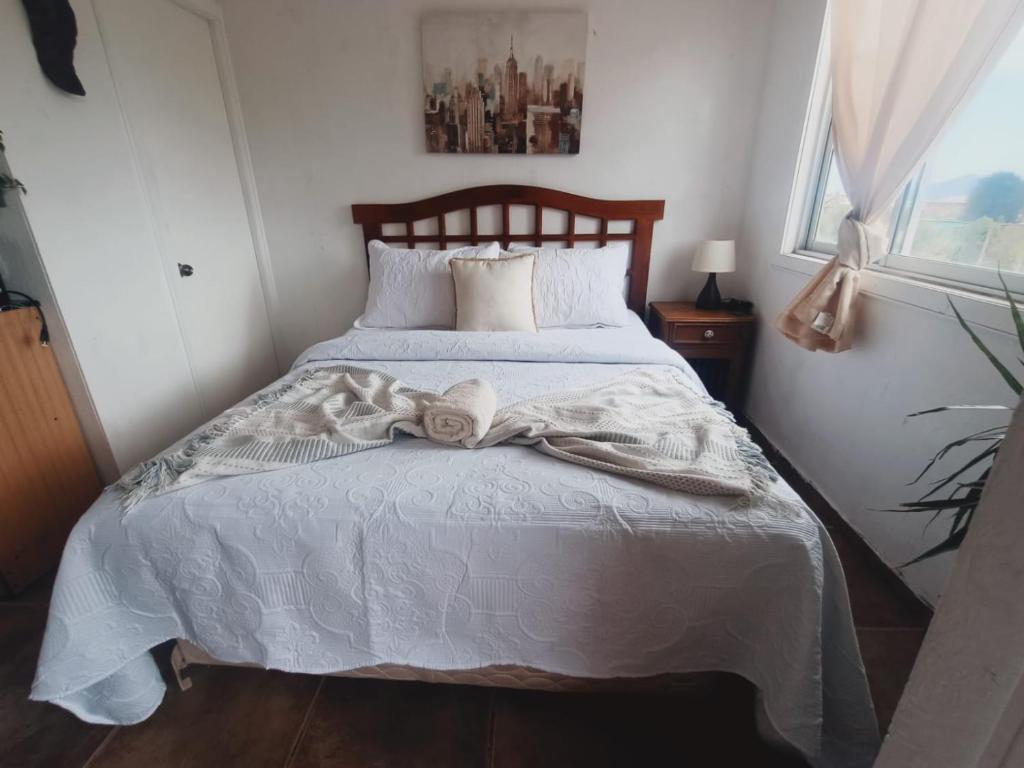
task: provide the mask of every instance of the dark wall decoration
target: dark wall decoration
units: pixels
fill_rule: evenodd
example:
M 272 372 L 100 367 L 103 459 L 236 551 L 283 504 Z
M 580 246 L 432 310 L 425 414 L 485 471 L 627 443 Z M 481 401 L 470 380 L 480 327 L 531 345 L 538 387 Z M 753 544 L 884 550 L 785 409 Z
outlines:
M 68 0 L 21 0 L 27 13 L 34 45 L 39 63 L 46 77 L 57 87 L 69 93 L 84 96 L 85 90 L 74 69 L 73 57 L 77 38 L 76 18 Z

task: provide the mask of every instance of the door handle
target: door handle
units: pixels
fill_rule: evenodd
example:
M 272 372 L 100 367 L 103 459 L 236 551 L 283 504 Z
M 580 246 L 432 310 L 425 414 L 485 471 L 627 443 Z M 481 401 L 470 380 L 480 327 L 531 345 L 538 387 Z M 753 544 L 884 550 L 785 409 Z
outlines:
M 178 263 L 177 265 L 180 277 L 191 277 L 194 273 L 194 268 L 188 264 Z

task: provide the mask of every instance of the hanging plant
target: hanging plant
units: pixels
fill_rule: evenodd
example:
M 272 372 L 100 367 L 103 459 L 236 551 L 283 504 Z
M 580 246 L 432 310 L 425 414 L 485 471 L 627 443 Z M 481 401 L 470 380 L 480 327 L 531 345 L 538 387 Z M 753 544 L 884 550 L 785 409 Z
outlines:
M 15 190 L 26 194 L 27 190 L 22 182 L 6 173 L 0 172 L 0 208 L 6 207 L 5 194 L 7 190 Z M 5 151 L 2 131 L 0 131 L 0 154 Z
M 911 565 L 943 553 L 958 549 L 966 536 L 996 456 L 1007 433 L 1008 423 L 979 431 L 953 441 L 939 450 L 910 485 L 921 482 L 954 450 L 970 446 L 976 450 L 971 458 L 954 471 L 933 481 L 931 489 L 917 500 L 901 504 L 899 509 L 890 511 L 930 513 L 931 517 L 926 527 L 944 515 L 950 515 L 948 533 L 941 542 L 904 564 Z M 963 318 L 952 301 L 946 297 L 960 325 L 1018 399 L 1024 388 L 1018 378 L 987 347 Z M 907 415 L 913 417 L 952 411 L 979 410 L 1013 412 L 1011 407 L 999 405 L 959 405 L 933 408 Z M 1024 352 L 1024 320 L 1011 292 L 1000 275 L 1020 346 Z

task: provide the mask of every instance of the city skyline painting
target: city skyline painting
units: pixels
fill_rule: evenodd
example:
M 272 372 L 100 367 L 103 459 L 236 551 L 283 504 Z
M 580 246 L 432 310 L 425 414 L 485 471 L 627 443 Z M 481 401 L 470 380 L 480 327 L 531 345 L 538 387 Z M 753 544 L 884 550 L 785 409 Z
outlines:
M 523 12 L 451 12 L 426 14 L 422 22 L 424 127 L 428 152 L 500 154 L 578 154 L 580 147 L 587 35 L 586 14 L 575 11 L 531 11 Z

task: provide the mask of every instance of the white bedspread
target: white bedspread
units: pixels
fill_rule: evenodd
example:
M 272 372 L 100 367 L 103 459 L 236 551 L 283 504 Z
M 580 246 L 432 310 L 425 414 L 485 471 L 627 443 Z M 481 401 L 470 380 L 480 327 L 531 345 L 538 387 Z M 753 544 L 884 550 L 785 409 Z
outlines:
M 220 659 L 320 674 L 387 662 L 436 669 L 467 669 L 499 664 L 524 665 L 575 676 L 609 677 L 712 670 L 735 672 L 757 684 L 773 728 L 819 766 L 870 766 L 879 741 L 852 624 L 842 573 L 831 542 L 813 514 L 732 508 L 736 499 L 692 496 L 558 461 L 520 446 L 467 450 L 409 438 L 377 450 L 272 473 L 227 478 L 144 501 L 123 518 L 115 492 L 107 491 L 74 528 L 57 577 L 32 698 L 55 702 L 92 722 L 132 724 L 148 717 L 161 702 L 165 686 L 148 649 L 170 638 L 186 638 Z M 638 366 L 667 365 L 692 373 L 682 358 L 649 336 L 637 320 L 625 329 L 551 330 L 536 334 L 358 330 L 311 348 L 295 366 L 326 360 L 354 360 L 396 376 L 411 386 L 440 392 L 456 381 L 478 376 L 494 383 L 499 404 L 601 381 Z M 776 491 L 794 496 L 781 482 Z

